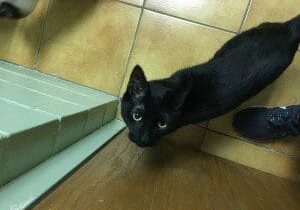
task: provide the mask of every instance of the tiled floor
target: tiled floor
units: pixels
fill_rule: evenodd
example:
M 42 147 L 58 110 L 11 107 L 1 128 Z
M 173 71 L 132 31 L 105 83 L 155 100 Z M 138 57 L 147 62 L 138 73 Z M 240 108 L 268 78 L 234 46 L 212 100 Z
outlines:
M 178 17 L 219 28 L 236 32 L 238 31 L 240 27 L 249 2 L 248 0 L 197 0 L 147 0 L 145 6 L 150 9 L 174 16 Z
M 206 61 L 227 40 L 242 31 L 265 21 L 285 21 L 300 13 L 300 7 L 299 0 L 155 0 L 84 0 L 70 0 L 66 1 L 54 0 L 43 0 L 38 6 L 35 12 L 25 19 L 20 21 L 14 21 L 0 20 L 0 58 L 70 80 L 120 96 L 124 93 L 132 67 L 138 63 L 144 68 L 146 75 L 149 79 L 160 78 L 168 76 L 178 69 Z M 300 52 L 298 52 L 295 61 L 281 78 L 260 94 L 242 106 L 257 105 L 285 105 L 300 102 L 300 77 L 299 73 L 300 63 Z M 265 144 L 262 146 L 286 155 L 300 158 L 300 141 L 291 138 L 281 142 Z M 226 140 L 241 138 L 231 128 L 230 121 L 232 113 L 209 122 L 210 131 L 227 135 Z
M 128 68 L 120 95 L 121 97 L 126 89 L 126 88 L 132 68 L 137 64 L 142 66 L 148 79 L 156 79 L 169 76 L 177 70 L 203 62 L 207 61 L 222 44 L 235 35 L 233 34 L 193 23 L 165 15 L 162 15 L 145 9 L 141 22 L 132 53 Z
M 112 1 L 91 1 L 89 0 L 85 1 L 71 0 L 65 1 L 53 0 L 50 5 L 45 25 L 45 29 L 38 60 L 37 68 L 44 72 L 52 74 L 99 89 L 112 93 L 117 96 L 124 72 L 125 66 L 135 34 L 141 9 Z

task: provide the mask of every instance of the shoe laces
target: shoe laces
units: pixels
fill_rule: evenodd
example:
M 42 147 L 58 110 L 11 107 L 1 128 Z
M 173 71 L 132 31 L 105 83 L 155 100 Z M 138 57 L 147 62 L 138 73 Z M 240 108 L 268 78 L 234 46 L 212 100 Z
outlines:
M 300 135 L 300 114 L 296 114 L 296 115 L 290 112 L 286 111 L 287 112 L 282 111 L 277 114 L 271 113 L 269 114 L 268 121 L 271 127 L 273 127 L 274 132 L 274 136 L 278 137 L 282 136 L 282 137 L 291 135 L 294 136 Z

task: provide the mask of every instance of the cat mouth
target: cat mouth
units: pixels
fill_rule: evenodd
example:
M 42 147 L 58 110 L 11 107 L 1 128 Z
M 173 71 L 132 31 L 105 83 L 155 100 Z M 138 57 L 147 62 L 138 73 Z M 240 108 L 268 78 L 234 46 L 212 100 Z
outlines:
M 158 139 L 153 139 L 146 141 L 142 141 L 139 139 L 133 137 L 135 136 L 131 133 L 130 132 L 128 136 L 130 140 L 130 141 L 134 143 L 139 147 L 143 148 L 148 147 L 154 147 L 158 145 L 159 143 Z
M 151 147 L 155 147 L 160 143 L 157 141 L 149 143 L 134 142 L 137 146 L 142 148 Z
M 134 143 L 139 147 L 143 148 L 148 147 L 154 147 L 158 145 L 159 143 L 160 142 L 156 140 L 156 141 L 147 142 L 143 142 L 135 140 L 129 137 L 130 141 Z

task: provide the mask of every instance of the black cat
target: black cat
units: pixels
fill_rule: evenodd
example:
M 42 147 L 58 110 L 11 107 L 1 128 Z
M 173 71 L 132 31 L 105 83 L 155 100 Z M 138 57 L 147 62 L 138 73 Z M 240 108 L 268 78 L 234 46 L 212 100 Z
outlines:
M 215 54 L 213 58 L 206 63 L 185 69 L 177 72 L 170 77 L 165 79 L 150 81 L 148 83 L 140 66 L 136 66 L 131 75 L 126 92 L 123 97 L 122 102 L 122 116 L 126 123 L 130 131 L 129 138 L 139 146 L 144 147 L 157 145 L 161 136 L 165 135 L 178 128 L 188 124 L 205 121 L 224 114 L 234 109 L 243 102 L 255 95 L 279 77 L 292 61 L 297 50 L 300 40 L 300 15 L 285 23 L 264 23 L 255 28 L 251 29 L 240 34 L 230 40 Z

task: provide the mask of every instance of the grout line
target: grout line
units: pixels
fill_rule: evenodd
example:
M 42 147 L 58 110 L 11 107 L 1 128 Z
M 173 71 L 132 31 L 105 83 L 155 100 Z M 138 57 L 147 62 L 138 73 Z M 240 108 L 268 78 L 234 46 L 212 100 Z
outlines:
M 204 131 L 202 139 L 201 139 L 199 148 L 202 152 L 202 146 L 205 139 L 207 135 L 208 131 L 208 129 L 204 128 Z
M 142 18 L 144 10 L 144 8 L 141 8 L 141 11 L 136 28 L 133 38 L 130 50 L 128 56 L 128 57 L 125 64 L 125 70 L 123 74 L 119 89 L 118 94 L 119 99 L 120 97 L 120 96 L 123 84 L 125 82 L 125 78 L 128 71 L 129 65 L 132 55 L 133 50 L 136 42 L 138 31 L 139 33 L 139 30 L 141 23 Z M 143 7 L 145 3 L 145 1 L 144 0 Z
M 215 26 L 214 26 L 199 22 L 185 18 L 177 16 L 162 12 L 153 9 L 147 8 L 145 8 L 145 6 L 146 0 L 145 0 L 143 5 L 142 7 L 140 6 L 125 2 L 121 1 L 119 1 L 120 3 L 135 7 L 144 9 L 145 10 L 153 12 L 159 14 L 171 17 L 182 20 L 186 22 L 188 22 L 203 26 L 211 28 L 236 35 L 239 32 L 236 32 L 222 28 Z M 250 1 L 252 0 L 248 0 Z
M 103 114 L 101 121 L 101 127 L 104 126 L 104 121 L 105 115 L 107 111 L 107 104 L 105 104 Z
M 207 135 L 208 131 L 208 129 L 207 129 L 209 125 L 209 121 L 207 121 L 205 126 L 204 127 L 199 125 L 196 125 L 196 126 L 204 129 L 204 133 L 200 143 L 200 145 L 199 149 L 202 151 L 201 149 L 202 147 L 202 145 Z
M 87 128 L 88 119 L 89 119 L 91 111 L 93 108 L 90 108 L 85 110 L 87 113 L 87 114 L 84 121 L 83 126 L 83 133 L 87 132 L 88 129 Z M 100 128 L 102 126 L 101 124 Z
M 253 0 L 248 0 L 248 1 L 245 12 L 242 19 L 240 26 L 238 30 L 238 33 L 240 33 L 245 22 L 247 18 L 248 14 L 249 13 L 252 1 Z
M 121 0 L 117 0 L 119 3 L 131 6 L 138 8 L 143 8 L 144 2 L 142 6 L 127 2 L 125 2 Z
M 232 31 L 209 25 L 195 21 L 184 18 L 179 17 L 161 12 L 154 10 L 146 8 L 145 9 L 146 0 L 143 1 L 143 3 L 142 7 L 137 5 L 132 4 L 127 2 L 124 2 L 119 0 L 118 2 L 122 4 L 124 4 L 138 8 L 142 9 L 141 10 L 140 16 L 138 22 L 136 30 L 134 34 L 133 40 L 129 53 L 128 58 L 125 65 L 125 70 L 122 77 L 122 81 L 121 81 L 117 97 L 121 98 L 120 94 L 121 94 L 122 87 L 125 80 L 126 75 L 128 71 L 129 63 L 130 60 L 132 56 L 133 49 L 135 45 L 138 32 L 140 27 L 141 21 L 144 11 L 145 10 L 146 10 L 163 15 L 171 17 L 182 20 L 186 22 L 194 23 L 195 24 L 200 25 L 218 30 L 222 30 L 221 31 L 233 34 L 237 34 L 237 32 Z
M 188 22 L 199 25 L 214 29 L 229 33 L 233 34 L 237 34 L 238 33 L 230 30 L 229 30 L 214 26 L 199 22 L 185 18 L 176 16 L 174 15 L 169 14 L 155 10 L 147 8 L 145 8 L 146 10 L 157 13 L 163 15 L 175 18 L 183 21 Z
M 42 25 L 42 29 L 40 37 L 39 44 L 35 58 L 34 65 L 34 69 L 37 69 L 38 65 L 39 56 L 43 40 L 44 40 L 45 28 L 46 22 L 48 15 L 49 10 L 52 2 L 52 0 L 49 0 L 47 6 L 46 11 L 46 15 L 45 13 L 42 23 L 43 21 Z
M 207 126 L 206 130 L 220 135 L 235 139 L 235 140 L 239 140 L 256 146 L 260 147 L 272 152 L 282 155 L 287 156 L 289 158 L 294 159 L 298 159 L 297 155 L 293 155 L 285 153 L 286 152 L 279 151 L 275 149 L 268 147 L 265 146 L 261 144 L 256 143 L 258 142 L 248 140 L 243 138 L 230 135 L 226 134 L 210 128 L 208 127 Z

